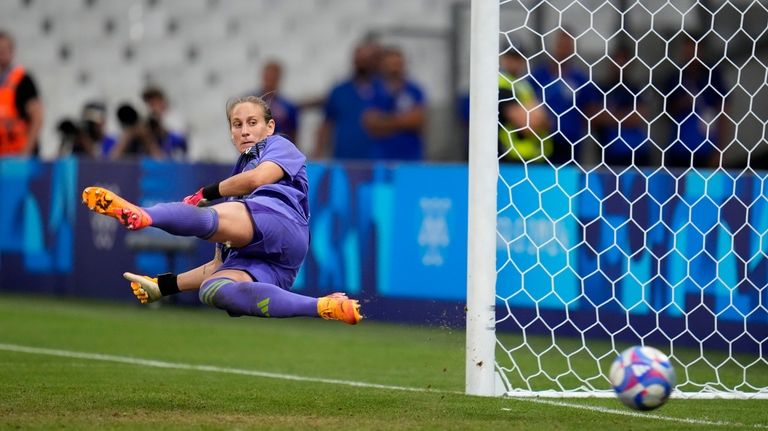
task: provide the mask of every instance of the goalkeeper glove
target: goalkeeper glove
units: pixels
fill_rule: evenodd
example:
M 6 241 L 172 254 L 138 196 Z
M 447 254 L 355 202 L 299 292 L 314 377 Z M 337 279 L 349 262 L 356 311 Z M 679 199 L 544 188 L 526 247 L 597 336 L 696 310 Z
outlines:
M 208 186 L 204 187 L 200 189 L 192 195 L 187 196 L 182 201 L 187 204 L 201 207 L 207 205 L 209 201 L 215 200 L 221 198 L 222 196 L 219 191 L 219 183 L 215 183 Z
M 183 199 L 183 203 L 190 205 L 197 206 L 204 206 L 207 204 L 207 200 L 203 198 L 202 191 L 203 193 L 203 188 L 198 190 L 198 191 L 191 195 L 187 196 Z
M 129 281 L 134 295 L 143 305 L 157 301 L 163 297 L 177 293 L 180 291 L 177 284 L 176 275 L 168 273 L 159 275 L 155 278 L 147 276 L 137 275 L 126 271 L 122 276 Z

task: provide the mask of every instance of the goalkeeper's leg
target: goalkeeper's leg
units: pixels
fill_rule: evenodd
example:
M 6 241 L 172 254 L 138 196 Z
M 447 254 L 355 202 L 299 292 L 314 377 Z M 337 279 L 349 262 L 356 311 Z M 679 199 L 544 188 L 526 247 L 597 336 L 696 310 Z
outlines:
M 89 209 L 97 213 L 109 216 L 114 218 L 129 229 L 134 230 L 142 229 L 148 226 L 152 225 L 152 218 L 141 208 L 131 203 L 112 192 L 106 189 L 99 187 L 87 187 L 82 194 L 82 201 Z
M 361 319 L 359 301 L 347 298 L 342 292 L 319 298 L 310 297 L 290 292 L 272 284 L 258 282 L 238 281 L 221 276 L 226 274 L 218 274 L 203 283 L 199 292 L 199 296 L 202 302 L 224 310 L 234 317 L 245 315 L 260 317 L 295 317 L 299 316 L 316 317 L 321 317 L 327 320 L 337 320 L 350 324 L 357 324 Z
M 290 292 L 272 284 L 250 281 L 247 275 L 243 275 L 238 271 L 224 270 L 203 282 L 199 292 L 199 297 L 202 302 L 224 310 L 234 317 L 245 315 L 261 317 L 295 317 L 300 316 L 321 317 L 327 320 L 338 320 L 350 324 L 357 324 L 362 318 L 358 301 L 348 298 L 344 293 L 335 293 L 319 298 L 310 297 Z M 194 275 L 189 276 L 190 272 L 177 276 L 170 274 L 164 274 L 155 278 L 125 272 L 124 277 L 131 282 L 132 292 L 141 303 L 146 304 L 156 301 L 165 296 L 195 289 Z
M 225 202 L 209 207 L 198 207 L 180 202 L 164 203 L 145 208 L 140 207 L 101 187 L 88 187 L 82 192 L 83 203 L 94 212 L 113 217 L 129 229 L 137 230 L 152 226 L 178 236 L 193 236 L 215 242 L 225 243 L 233 247 L 242 247 L 248 245 L 254 237 L 254 227 L 250 211 L 243 202 Z

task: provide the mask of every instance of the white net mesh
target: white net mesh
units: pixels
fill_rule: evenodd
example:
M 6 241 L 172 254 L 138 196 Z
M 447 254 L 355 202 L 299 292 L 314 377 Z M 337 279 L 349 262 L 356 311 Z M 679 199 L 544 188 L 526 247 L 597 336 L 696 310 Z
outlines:
M 768 6 L 758 1 L 532 1 L 501 1 L 499 145 L 500 162 L 497 257 L 497 364 L 509 391 L 580 395 L 610 394 L 607 376 L 611 361 L 623 349 L 634 344 L 649 344 L 670 355 L 678 375 L 678 394 L 689 396 L 768 397 L 768 362 L 763 349 L 768 346 L 768 238 L 764 237 L 768 223 L 764 145 L 768 118 L 767 55 Z

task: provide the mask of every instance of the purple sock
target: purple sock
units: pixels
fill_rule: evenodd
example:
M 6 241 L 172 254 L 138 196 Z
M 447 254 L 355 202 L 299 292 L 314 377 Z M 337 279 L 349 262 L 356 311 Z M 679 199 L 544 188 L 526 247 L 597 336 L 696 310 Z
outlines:
M 205 282 L 199 291 L 199 297 L 202 302 L 225 310 L 233 317 L 247 315 L 261 317 L 292 317 L 301 316 L 318 317 L 317 308 L 317 298 L 309 297 L 290 292 L 271 284 L 258 282 L 236 282 L 227 278 L 214 278 Z
M 202 239 L 206 239 L 212 236 L 218 228 L 218 215 L 213 208 L 201 208 L 178 202 L 173 203 L 162 203 L 144 209 L 152 219 L 152 225 L 174 235 L 185 236 L 195 236 Z

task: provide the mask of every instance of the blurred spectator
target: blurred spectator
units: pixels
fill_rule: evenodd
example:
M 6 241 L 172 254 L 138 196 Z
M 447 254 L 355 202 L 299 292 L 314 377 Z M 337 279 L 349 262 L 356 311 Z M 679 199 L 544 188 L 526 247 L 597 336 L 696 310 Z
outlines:
M 458 121 L 458 125 L 459 133 L 461 133 L 460 142 L 462 146 L 462 153 L 461 151 L 462 160 L 468 161 L 469 139 L 470 106 L 470 96 L 468 90 L 462 90 L 457 95 L 455 105 L 455 114 Z
M 529 81 L 525 79 L 528 72 L 525 58 L 521 52 L 513 49 L 504 52 L 500 57 L 499 94 L 499 129 L 498 140 L 500 161 L 509 161 L 542 162 L 552 155 L 553 145 L 551 138 L 543 139 L 550 134 L 548 114 L 537 98 L 533 88 Z
M 148 121 L 142 120 L 134 107 L 129 104 L 122 104 L 117 111 L 117 117 L 121 128 L 121 132 L 116 143 L 108 152 L 108 158 L 112 160 L 134 157 L 145 156 L 150 156 L 156 159 L 162 159 L 166 157 L 166 153 L 161 149 L 158 141 L 152 131 Z
M 96 100 L 85 104 L 83 108 L 80 121 L 76 122 L 68 119 L 63 120 L 58 127 L 61 138 L 59 153 L 60 157 L 71 155 L 90 157 L 106 157 L 111 149 L 116 144 L 117 139 L 106 132 L 107 112 L 105 104 Z
M 426 120 L 425 98 L 423 90 L 418 84 L 407 78 L 405 58 L 402 52 L 395 48 L 389 48 L 382 51 L 380 59 L 380 80 L 377 80 L 376 93 L 371 107 L 363 113 L 363 124 L 370 135 L 374 138 L 371 158 L 387 160 L 422 160 L 424 156 L 424 147 L 422 135 Z
M 187 150 L 187 134 L 185 122 L 182 116 L 178 112 L 170 110 L 168 99 L 162 90 L 157 87 L 148 87 L 143 91 L 142 98 L 148 110 L 148 115 L 147 124 L 152 135 L 160 148 L 167 157 L 177 160 L 182 160 L 186 158 Z
M 335 86 L 331 91 L 325 103 L 324 109 L 325 119 L 318 131 L 317 144 L 314 157 L 330 156 L 335 159 L 368 159 L 372 157 L 373 143 L 372 138 L 363 126 L 362 119 L 363 113 L 372 105 L 375 95 L 375 80 L 378 69 L 379 47 L 374 41 L 365 41 L 355 48 L 353 58 L 353 75 Z
M 726 108 L 723 96 L 725 89 L 720 71 L 716 67 L 710 68 L 705 65 L 701 53 L 697 49 L 696 40 L 685 36 L 682 41 L 679 61 L 680 69 L 675 71 L 665 86 L 665 112 L 669 113 L 673 121 L 671 126 L 670 143 L 664 154 L 664 165 L 672 167 L 695 167 L 718 166 L 720 157 L 718 147 L 726 142 L 727 124 L 725 113 Z
M 550 160 L 554 163 L 560 164 L 579 160 L 581 144 L 588 135 L 588 118 L 597 112 L 598 91 L 585 73 L 574 66 L 572 58 L 575 54 L 575 42 L 566 30 L 561 30 L 556 34 L 552 55 L 554 60 L 540 66 L 533 71 L 531 82 L 539 99 L 543 101 L 548 109 L 555 133 L 553 137 L 554 148 Z
M 43 120 L 43 107 L 35 83 L 24 67 L 13 62 L 14 48 L 14 41 L 10 34 L 0 29 L 0 156 L 20 156 L 25 157 L 38 155 L 38 141 Z
M 269 61 L 263 66 L 261 79 L 262 81 L 261 88 L 250 93 L 252 95 L 262 97 L 270 106 L 271 111 L 276 123 L 275 133 L 281 134 L 285 136 L 292 142 L 296 144 L 298 124 L 298 108 L 294 103 L 283 96 L 279 93 L 282 74 L 282 65 L 276 61 Z
M 621 47 L 614 52 L 604 81 L 599 84 L 605 96 L 605 109 L 598 115 L 593 123 L 598 142 L 602 150 L 604 163 L 608 165 L 627 166 L 631 165 L 644 166 L 649 164 L 650 149 L 651 143 L 648 139 L 648 126 L 643 117 L 647 112 L 647 100 L 641 96 L 640 88 L 630 79 L 628 64 L 630 60 L 628 47 Z

